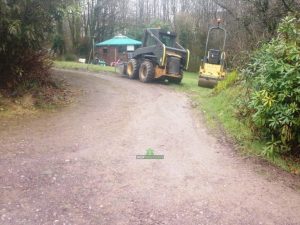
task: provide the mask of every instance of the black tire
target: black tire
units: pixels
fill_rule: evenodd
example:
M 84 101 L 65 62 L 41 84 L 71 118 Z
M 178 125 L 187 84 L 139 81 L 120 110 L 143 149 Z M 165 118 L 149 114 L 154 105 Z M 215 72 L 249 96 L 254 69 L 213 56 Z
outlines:
M 152 62 L 148 60 L 145 60 L 141 65 L 139 69 L 139 78 L 141 82 L 147 83 L 151 82 L 154 78 L 154 67 Z
M 126 71 L 129 78 L 130 79 L 137 79 L 139 74 L 139 68 L 138 61 L 135 59 L 130 59 L 130 60 L 127 65 Z
M 182 80 L 182 76 L 181 78 L 170 77 L 169 79 L 168 77 L 168 81 L 171 82 L 169 83 L 180 84 Z
M 183 70 L 180 70 L 180 76 L 182 77 L 169 77 L 168 80 L 170 83 L 179 84 L 180 84 L 183 78 Z
M 123 65 L 122 74 L 125 74 L 126 76 L 127 72 L 127 64 L 125 62 Z

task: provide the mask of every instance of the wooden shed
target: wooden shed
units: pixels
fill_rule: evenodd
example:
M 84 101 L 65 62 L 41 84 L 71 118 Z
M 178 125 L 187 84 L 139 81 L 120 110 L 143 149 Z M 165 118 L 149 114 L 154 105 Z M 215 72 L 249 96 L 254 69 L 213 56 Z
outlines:
M 129 38 L 126 36 L 122 35 L 118 35 L 113 38 L 96 44 L 97 50 L 98 55 L 101 60 L 105 61 L 107 65 L 111 65 L 115 62 L 120 61 L 128 61 L 132 56 L 133 51 L 140 46 L 141 46 L 142 42 Z

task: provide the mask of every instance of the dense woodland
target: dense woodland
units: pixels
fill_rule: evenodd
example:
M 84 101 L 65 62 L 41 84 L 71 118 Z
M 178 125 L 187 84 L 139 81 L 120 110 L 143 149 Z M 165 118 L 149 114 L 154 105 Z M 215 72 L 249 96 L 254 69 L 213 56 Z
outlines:
M 102 41 L 120 33 L 136 39 L 141 39 L 144 27 L 161 27 L 176 31 L 178 34 L 178 40 L 183 46 L 192 50 L 192 56 L 191 70 L 196 71 L 198 68 L 199 60 L 203 53 L 203 46 L 205 42 L 206 34 L 209 26 L 215 24 L 218 18 L 222 18 L 222 23 L 228 31 L 228 36 L 227 50 L 231 59 L 227 62 L 234 66 L 239 65 L 247 56 L 249 52 L 254 49 L 263 41 L 269 40 L 276 31 L 278 23 L 282 18 L 290 12 L 299 10 L 300 6 L 299 0 L 185 0 L 181 1 L 177 0 L 131 0 L 127 1 L 117 0 L 75 0 L 66 2 L 62 9 L 62 16 L 57 19 L 57 31 L 54 46 L 62 53 L 72 53 L 83 56 L 87 56 L 90 49 L 92 37 L 94 37 L 96 42 Z
M 127 1 L 119 0 L 56 0 L 52 1 L 40 0 L 1 0 L 0 6 L 1 20 L 1 44 L 6 45 L 5 33 L 24 38 L 28 35 L 28 40 L 34 39 L 33 47 L 51 48 L 58 55 L 66 55 L 68 59 L 74 59 L 79 56 L 87 58 L 92 48 L 92 40 L 99 42 L 119 34 L 123 34 L 136 39 L 141 39 L 145 27 L 160 27 L 176 31 L 178 35 L 178 41 L 185 47 L 191 49 L 192 59 L 190 70 L 194 71 L 198 69 L 199 60 L 202 56 L 207 31 L 209 26 L 215 24 L 218 18 L 222 18 L 222 24 L 228 31 L 227 51 L 229 58 L 228 63 L 232 66 L 239 66 L 248 58 L 248 54 L 263 42 L 269 40 L 276 32 L 278 22 L 290 12 L 300 11 L 300 0 L 168 0 L 131 0 Z M 10 47 L 5 45 L 6 49 Z
M 56 57 L 61 57 L 67 60 L 74 60 L 78 57 L 88 58 L 92 50 L 93 42 L 99 42 L 119 34 L 123 34 L 136 39 L 141 39 L 145 27 L 160 27 L 177 32 L 179 42 L 185 47 L 191 50 L 191 61 L 190 70 L 194 72 L 198 70 L 200 60 L 203 55 L 203 50 L 207 31 L 210 25 L 216 24 L 217 19 L 221 17 L 222 25 L 228 30 L 227 55 L 227 63 L 229 68 L 238 70 L 242 72 L 236 81 L 241 89 L 241 96 L 236 96 L 238 103 L 239 115 L 260 138 L 269 141 L 265 154 L 283 153 L 295 150 L 299 152 L 300 134 L 300 72 L 299 68 L 300 52 L 300 22 L 299 18 L 300 6 L 300 0 L 128 0 L 0 0 L 0 85 L 10 93 L 17 89 L 19 84 L 26 82 L 30 87 L 32 81 L 40 83 L 46 83 L 51 63 L 49 52 Z

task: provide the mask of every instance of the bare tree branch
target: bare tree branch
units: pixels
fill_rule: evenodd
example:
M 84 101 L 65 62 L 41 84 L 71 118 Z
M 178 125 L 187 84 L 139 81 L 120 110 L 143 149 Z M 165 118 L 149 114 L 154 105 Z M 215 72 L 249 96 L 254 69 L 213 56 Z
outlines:
M 282 0 L 282 2 L 285 8 L 290 12 L 294 12 L 293 8 L 292 10 L 291 8 L 286 1 L 287 0 Z
M 224 4 L 219 2 L 218 0 L 213 0 L 214 3 L 220 7 L 226 10 L 235 20 L 239 21 L 241 19 L 232 11 L 234 10 L 232 10 Z

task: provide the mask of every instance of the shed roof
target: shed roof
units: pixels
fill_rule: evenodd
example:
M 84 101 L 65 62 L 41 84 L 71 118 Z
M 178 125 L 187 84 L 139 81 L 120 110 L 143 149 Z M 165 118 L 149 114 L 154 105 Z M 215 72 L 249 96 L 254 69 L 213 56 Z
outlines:
M 142 43 L 142 42 L 129 38 L 126 36 L 122 35 L 118 35 L 113 38 L 96 44 L 96 46 L 100 47 L 103 46 L 114 46 L 131 45 L 141 45 Z

